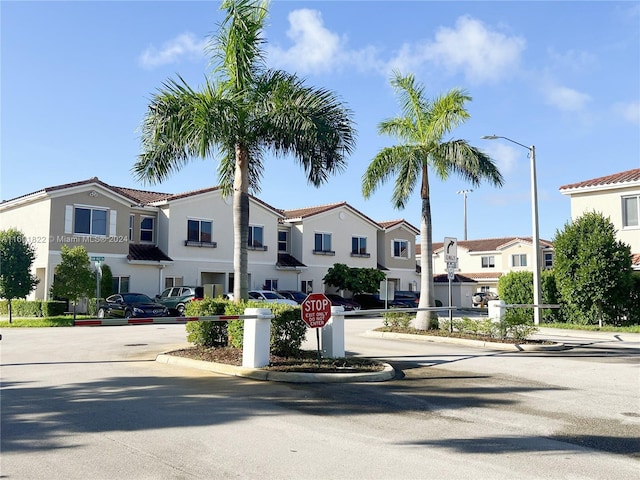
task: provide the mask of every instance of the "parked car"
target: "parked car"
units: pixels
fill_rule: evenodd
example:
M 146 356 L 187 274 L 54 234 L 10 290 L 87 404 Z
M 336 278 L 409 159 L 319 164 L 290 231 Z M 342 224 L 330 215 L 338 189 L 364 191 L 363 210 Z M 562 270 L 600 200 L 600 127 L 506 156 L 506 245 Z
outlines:
M 139 293 L 122 293 L 109 296 L 99 307 L 98 312 L 98 318 L 117 317 L 124 318 L 147 317 L 164 317 L 169 316 L 168 308 L 161 304 L 156 302 L 146 295 Z
M 278 293 L 284 297 L 295 301 L 299 304 L 300 304 L 306 299 L 307 295 L 307 294 L 301 291 L 291 290 L 278 290 Z
M 414 307 L 418 307 L 419 302 L 420 298 L 420 292 L 412 291 L 394 291 L 394 299 L 400 301 L 410 304 Z
M 353 298 L 354 301 L 360 304 L 362 309 L 374 309 L 397 308 L 416 308 L 412 301 L 400 300 L 395 299 L 386 301 L 380 298 L 379 294 L 356 294 Z
M 285 305 L 297 306 L 299 305 L 296 301 L 288 299 L 284 297 L 275 291 L 265 290 L 253 290 L 248 292 L 249 299 L 257 300 L 272 303 L 287 304 Z
M 194 300 L 202 299 L 204 295 L 203 287 L 185 286 L 177 286 L 165 289 L 163 292 L 155 297 L 156 302 L 166 306 L 169 310 L 170 314 L 180 316 L 184 315 L 186 304 Z
M 330 294 L 326 293 L 324 294 L 331 302 L 332 306 L 342 306 L 345 311 L 352 311 L 361 309 L 361 305 L 357 302 L 351 299 L 347 299 L 337 294 Z
M 472 299 L 473 306 L 483 305 L 487 305 L 488 301 L 495 300 L 499 299 L 498 295 L 493 292 L 487 291 L 483 292 L 477 292 L 473 294 Z

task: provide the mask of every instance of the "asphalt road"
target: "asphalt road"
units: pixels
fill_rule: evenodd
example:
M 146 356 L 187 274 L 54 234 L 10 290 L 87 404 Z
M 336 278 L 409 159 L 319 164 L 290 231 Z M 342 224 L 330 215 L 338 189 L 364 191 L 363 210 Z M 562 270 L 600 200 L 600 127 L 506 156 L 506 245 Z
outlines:
M 168 325 L 34 329 L 4 329 L 0 349 L 2 383 L 0 393 L 1 439 L 0 478 L 28 479 L 362 479 L 640 479 L 640 336 L 557 336 L 572 347 L 560 352 L 506 352 L 437 343 L 369 338 L 363 332 L 379 324 L 377 320 L 348 319 L 346 323 L 346 350 L 351 354 L 384 358 L 400 370 L 395 380 L 381 383 L 333 384 L 291 384 L 255 381 L 154 362 L 156 354 L 185 344 L 184 325 Z

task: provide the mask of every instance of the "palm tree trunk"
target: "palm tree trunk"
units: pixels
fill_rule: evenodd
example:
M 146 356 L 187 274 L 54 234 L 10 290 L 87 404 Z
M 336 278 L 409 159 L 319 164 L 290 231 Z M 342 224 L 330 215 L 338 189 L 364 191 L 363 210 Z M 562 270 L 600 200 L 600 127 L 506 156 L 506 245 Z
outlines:
M 435 300 L 433 280 L 433 266 L 432 225 L 428 178 L 428 170 L 426 165 L 424 165 L 422 175 L 421 200 L 421 219 L 420 232 L 421 254 L 420 264 L 421 266 L 421 282 L 419 308 L 435 307 Z M 426 329 L 430 328 L 432 324 L 431 319 L 438 316 L 435 312 L 423 311 L 417 311 L 415 326 L 419 329 Z
M 234 255 L 234 300 L 248 299 L 248 253 L 249 203 L 248 189 L 249 185 L 248 176 L 248 151 L 239 144 L 235 145 L 235 166 L 233 200 Z

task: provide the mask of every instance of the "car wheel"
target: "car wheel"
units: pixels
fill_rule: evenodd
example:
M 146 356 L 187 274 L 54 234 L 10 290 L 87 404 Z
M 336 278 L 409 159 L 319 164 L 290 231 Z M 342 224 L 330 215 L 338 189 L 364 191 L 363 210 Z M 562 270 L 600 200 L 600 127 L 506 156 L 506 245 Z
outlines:
M 185 305 L 181 304 L 179 304 L 178 306 L 177 304 L 176 310 L 178 314 L 178 316 L 184 316 L 185 309 Z
M 103 308 L 99 308 L 98 312 L 97 313 L 97 317 L 101 319 L 105 317 L 105 310 Z
M 128 319 L 132 317 L 132 312 L 130 310 L 126 310 L 125 313 L 124 318 Z

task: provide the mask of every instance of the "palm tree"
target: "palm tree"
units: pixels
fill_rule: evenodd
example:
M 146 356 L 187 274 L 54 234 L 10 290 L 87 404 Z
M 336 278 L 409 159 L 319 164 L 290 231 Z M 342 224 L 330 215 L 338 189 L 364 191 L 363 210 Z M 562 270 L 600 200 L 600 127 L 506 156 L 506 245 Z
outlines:
M 462 140 L 443 141 L 443 137 L 470 117 L 463 104 L 472 98 L 460 89 L 452 89 L 445 95 L 430 101 L 425 98 L 423 86 L 416 82 L 413 75 L 402 76 L 399 72 L 394 72 L 391 82 L 399 98 L 403 115 L 383 121 L 378 126 L 378 133 L 397 137 L 401 143 L 396 146 L 383 148 L 376 155 L 362 177 L 362 190 L 365 198 L 369 198 L 379 186 L 395 175 L 396 179 L 391 201 L 396 209 L 404 208 L 416 185 L 420 180 L 421 214 L 420 238 L 421 242 L 421 285 L 420 308 L 435 306 L 432 257 L 432 226 L 429 185 L 429 169 L 433 170 L 443 181 L 453 172 L 477 186 L 483 178 L 498 186 L 502 186 L 503 179 L 494 162 L 486 154 Z M 431 315 L 426 311 L 418 311 L 416 324 L 421 328 L 428 328 Z
M 355 133 L 351 111 L 340 102 L 335 94 L 327 90 L 308 87 L 296 75 L 266 68 L 262 34 L 267 14 L 268 1 L 242 0 L 224 0 L 221 8 L 227 12 L 217 34 L 211 36 L 208 48 L 214 68 L 201 90 L 194 90 L 180 77 L 166 81 L 151 100 L 142 124 L 142 151 L 132 169 L 136 179 L 151 183 L 161 182 L 195 158 L 217 157 L 219 181 L 224 193 L 233 195 L 234 261 L 234 299 L 247 299 L 248 273 L 247 248 L 249 221 L 249 193 L 258 193 L 265 153 L 270 152 L 277 156 L 293 155 L 305 171 L 309 183 L 316 187 L 327 181 L 330 175 L 341 171 L 347 166 L 345 158 L 355 147 Z

